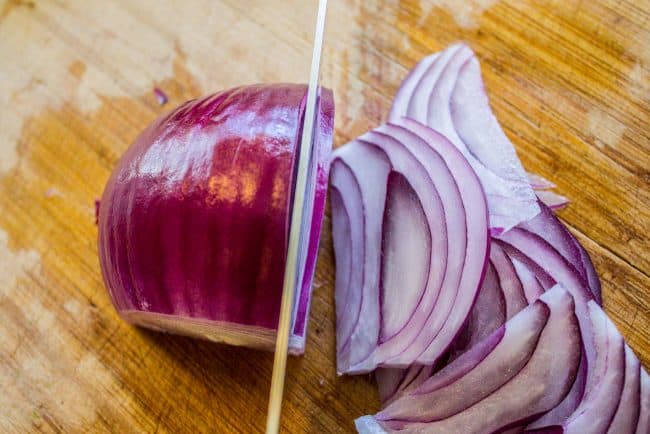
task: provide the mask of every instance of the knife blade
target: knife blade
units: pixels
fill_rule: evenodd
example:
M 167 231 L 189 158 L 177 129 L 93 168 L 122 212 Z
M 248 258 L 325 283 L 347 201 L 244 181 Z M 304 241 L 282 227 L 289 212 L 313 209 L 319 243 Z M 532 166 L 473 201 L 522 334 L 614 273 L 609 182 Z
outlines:
M 290 215 L 289 237 L 284 275 L 281 306 L 278 326 L 266 428 L 266 434 L 278 434 L 284 385 L 289 338 L 296 287 L 302 283 L 302 273 L 304 253 L 302 249 L 306 249 L 309 225 L 305 224 L 309 213 L 305 209 L 309 202 L 306 198 L 309 177 L 315 175 L 310 170 L 315 138 L 315 126 L 318 115 L 317 107 L 319 90 L 318 86 L 327 6 L 327 0 L 319 0 L 309 81 L 301 137 L 297 150 L 298 164 L 295 176 L 293 199 Z

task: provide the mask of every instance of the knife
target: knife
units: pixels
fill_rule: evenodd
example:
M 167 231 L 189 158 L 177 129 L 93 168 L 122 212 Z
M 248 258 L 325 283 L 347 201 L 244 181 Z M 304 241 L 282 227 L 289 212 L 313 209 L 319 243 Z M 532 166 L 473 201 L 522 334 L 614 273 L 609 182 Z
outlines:
M 315 130 L 318 113 L 319 91 L 318 85 L 327 5 L 327 0 L 319 0 L 315 34 L 305 111 L 302 127 L 302 135 L 297 149 L 298 163 L 295 179 L 293 198 L 290 216 L 289 237 L 284 275 L 282 297 L 277 336 L 267 417 L 266 434 L 278 434 L 284 385 L 289 338 L 296 287 L 302 284 L 302 273 L 304 253 L 302 249 L 306 249 L 309 225 L 305 223 L 310 213 L 305 209 L 310 201 L 305 198 L 310 177 L 315 175 L 310 169 L 315 139 Z

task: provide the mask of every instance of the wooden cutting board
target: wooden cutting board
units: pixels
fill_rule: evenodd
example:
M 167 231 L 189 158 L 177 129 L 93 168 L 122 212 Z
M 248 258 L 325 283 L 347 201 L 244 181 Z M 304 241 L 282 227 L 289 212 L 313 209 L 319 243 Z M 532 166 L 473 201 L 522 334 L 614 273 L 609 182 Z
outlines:
M 166 0 L 71 1 L 67 0 L 0 0 L 0 432 L 261 432 L 264 422 L 272 361 L 271 354 L 160 334 L 132 327 L 119 320 L 102 285 L 97 258 L 93 200 L 99 196 L 114 164 L 140 130 L 158 115 L 185 100 L 239 84 L 281 81 L 306 82 L 316 1 Z M 351 1 L 331 0 L 322 81 L 336 93 L 336 146 L 385 120 L 392 95 L 410 67 L 425 55 L 465 39 L 478 54 L 494 111 L 518 150 L 526 168 L 553 180 L 573 204 L 559 214 L 591 254 L 603 282 L 605 308 L 647 367 L 650 362 L 650 148 L 648 125 L 650 110 L 650 3 L 646 0 L 534 1 L 506 0 Z M 297 433 L 351 432 L 354 418 L 378 409 L 376 390 L 371 377 L 337 378 L 334 363 L 333 258 L 328 217 L 323 231 L 306 355 L 290 359 L 282 431 Z M 151 91 L 157 85 L 169 95 L 170 103 L 160 107 Z

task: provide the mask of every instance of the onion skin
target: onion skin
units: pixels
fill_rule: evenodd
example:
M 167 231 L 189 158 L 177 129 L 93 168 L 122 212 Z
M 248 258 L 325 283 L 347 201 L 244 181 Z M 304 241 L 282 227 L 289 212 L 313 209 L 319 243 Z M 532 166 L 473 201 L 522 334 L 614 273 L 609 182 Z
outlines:
M 116 309 L 128 321 L 155 328 L 207 337 L 218 341 L 268 347 L 278 322 L 288 229 L 288 219 L 296 144 L 299 140 L 306 93 L 306 85 L 281 84 L 239 87 L 186 103 L 152 123 L 128 149 L 115 168 L 103 193 L 99 218 L 99 256 L 103 277 Z M 333 121 L 333 101 L 331 91 L 322 89 L 315 152 L 317 170 L 310 238 L 302 287 L 297 292 L 297 305 L 291 346 L 294 353 L 302 351 L 310 293 L 326 194 Z M 242 340 L 228 335 L 233 330 L 247 338 Z

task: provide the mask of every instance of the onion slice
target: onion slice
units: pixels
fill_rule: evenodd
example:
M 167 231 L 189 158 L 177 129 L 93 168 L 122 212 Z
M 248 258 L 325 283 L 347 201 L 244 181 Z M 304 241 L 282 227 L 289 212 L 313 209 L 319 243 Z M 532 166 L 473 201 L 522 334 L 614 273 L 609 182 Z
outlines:
M 550 191 L 540 190 L 535 192 L 537 198 L 547 206 L 554 211 L 557 211 L 563 209 L 569 205 L 570 201 L 567 197 L 561 195 Z
M 527 174 L 530 184 L 539 200 L 552 210 L 555 211 L 565 208 L 570 203 L 569 199 L 550 190 L 557 187 L 554 183 L 536 174 L 528 172 Z
M 545 190 L 557 188 L 556 184 L 540 175 L 531 172 L 527 172 L 528 180 L 531 186 L 535 190 Z
M 647 371 L 643 369 L 641 373 L 640 395 L 640 408 L 638 422 L 635 434 L 642 434 L 650 432 L 650 376 Z
M 609 433 L 634 434 L 639 420 L 641 393 L 641 375 L 642 369 L 639 361 L 629 346 L 625 346 L 625 370 L 624 375 L 625 381 L 616 412 L 608 430 Z

